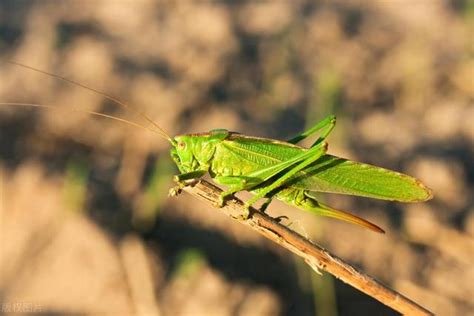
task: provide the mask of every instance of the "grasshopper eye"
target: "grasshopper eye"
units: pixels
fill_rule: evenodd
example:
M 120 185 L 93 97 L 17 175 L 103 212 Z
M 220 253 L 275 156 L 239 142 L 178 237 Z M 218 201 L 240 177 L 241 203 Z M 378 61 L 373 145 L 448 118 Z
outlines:
M 186 145 L 186 143 L 182 141 L 181 140 L 178 144 L 178 148 L 182 150 L 185 149 Z

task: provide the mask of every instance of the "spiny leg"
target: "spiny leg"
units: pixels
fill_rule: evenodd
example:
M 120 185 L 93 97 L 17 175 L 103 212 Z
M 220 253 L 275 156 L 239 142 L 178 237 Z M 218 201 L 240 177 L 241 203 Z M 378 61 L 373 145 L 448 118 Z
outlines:
M 287 142 L 294 144 L 296 144 L 308 137 L 314 134 L 321 129 L 325 129 L 321 134 L 317 140 L 313 143 L 311 147 L 314 147 L 326 139 L 326 138 L 330 133 L 333 129 L 336 123 L 336 118 L 334 115 L 330 115 L 309 129 L 289 140 Z
M 316 151 L 325 145 L 320 144 L 308 150 L 302 150 L 300 154 L 293 157 L 292 158 L 274 165 L 254 171 L 244 176 L 223 176 L 215 177 L 214 180 L 219 184 L 225 185 L 230 187 L 226 191 L 222 192 L 220 197 L 219 206 L 223 206 L 226 197 L 234 193 L 244 190 L 250 191 L 252 189 L 260 185 L 274 177 L 280 173 L 293 168 L 309 157 L 313 156 Z
M 299 163 L 294 167 L 284 174 L 284 175 L 277 179 L 269 185 L 259 190 L 257 194 L 245 203 L 245 207 L 248 208 L 261 198 L 265 196 L 272 191 L 283 185 L 285 181 L 286 181 L 297 173 L 302 170 L 325 154 L 327 147 L 325 142 L 319 145 L 308 150 L 306 154 L 306 158 Z
M 228 190 L 221 193 L 218 206 L 222 207 L 226 197 L 240 191 L 244 190 L 248 191 L 262 184 L 278 174 L 287 170 L 290 172 L 308 159 L 311 159 L 306 163 L 309 164 L 323 155 L 326 151 L 327 144 L 320 142 L 313 144 L 312 148 L 290 159 L 269 167 L 257 170 L 245 176 L 227 176 L 215 177 L 214 179 L 217 183 L 229 186 Z M 272 190 L 281 185 L 286 179 L 284 177 L 282 181 L 270 186 L 271 189 L 267 191 L 267 187 L 261 190 L 264 191 L 263 195 L 259 192 L 252 202 L 246 204 L 246 210 L 248 211 L 250 205 L 260 198 L 268 194 Z M 318 130 L 319 129 L 330 124 L 330 120 L 326 120 L 329 122 L 322 122 L 325 124 L 318 124 Z M 323 135 L 325 138 L 332 128 L 330 125 L 328 129 Z M 297 172 L 307 165 L 303 165 L 298 169 L 289 175 L 290 176 Z
M 317 160 L 326 150 L 326 144 L 321 144 L 304 152 L 288 160 L 272 166 L 255 171 L 245 176 L 225 176 L 215 177 L 214 181 L 219 184 L 230 186 L 227 190 L 221 193 L 219 200 L 218 206 L 222 208 L 226 197 L 240 191 L 245 190 L 249 191 L 282 172 L 288 169 L 290 171 L 296 166 L 305 161 L 308 157 L 312 157 L 316 155 L 315 160 Z M 255 201 L 245 207 L 246 213 L 242 215 L 245 219 L 248 217 L 249 206 L 261 197 L 268 194 L 271 190 L 261 195 L 257 194 Z M 320 150 L 323 149 L 323 153 L 318 154 L 318 150 Z M 266 191 L 266 188 L 261 189 Z M 277 187 L 276 185 L 272 190 Z

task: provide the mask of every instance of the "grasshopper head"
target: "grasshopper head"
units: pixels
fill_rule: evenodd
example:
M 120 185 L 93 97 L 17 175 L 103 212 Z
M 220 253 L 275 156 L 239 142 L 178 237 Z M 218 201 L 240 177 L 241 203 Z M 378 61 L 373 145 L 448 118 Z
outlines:
M 175 137 L 172 142 L 173 147 L 171 150 L 171 155 L 173 159 L 182 173 L 186 172 L 190 172 L 196 170 L 198 163 L 193 153 L 194 151 L 194 144 L 195 142 L 191 136 L 185 135 L 181 135 Z
M 200 170 L 208 170 L 210 163 L 213 158 L 216 148 L 216 144 L 224 140 L 229 135 L 228 131 L 220 129 L 221 130 L 215 130 L 208 133 L 189 134 L 176 136 L 172 141 L 173 147 L 171 151 L 171 155 L 173 159 L 182 173 Z

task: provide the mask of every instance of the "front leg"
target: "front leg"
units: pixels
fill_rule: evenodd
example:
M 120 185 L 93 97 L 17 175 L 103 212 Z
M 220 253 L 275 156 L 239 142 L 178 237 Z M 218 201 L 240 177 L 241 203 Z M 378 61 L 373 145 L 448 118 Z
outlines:
M 203 170 L 196 170 L 198 171 L 193 171 L 176 175 L 174 176 L 173 180 L 176 182 L 182 182 L 188 180 L 196 179 L 200 178 L 205 175 L 207 171 Z
M 203 170 L 196 170 L 198 171 L 194 171 L 180 174 L 173 176 L 173 180 L 178 184 L 169 190 L 169 196 L 176 196 L 180 194 L 182 189 L 182 188 L 186 186 L 186 181 L 200 178 L 205 175 L 207 171 Z

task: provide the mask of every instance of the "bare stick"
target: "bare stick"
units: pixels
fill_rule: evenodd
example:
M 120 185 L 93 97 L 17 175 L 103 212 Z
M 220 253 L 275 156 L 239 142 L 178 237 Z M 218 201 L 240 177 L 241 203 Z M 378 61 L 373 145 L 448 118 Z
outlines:
M 395 310 L 405 315 L 435 315 L 408 298 L 384 285 L 375 279 L 359 271 L 341 259 L 304 237 L 282 225 L 269 216 L 263 213 L 251 208 L 250 213 L 250 217 L 246 220 L 241 219 L 244 212 L 243 204 L 240 200 L 233 198 L 227 202 L 225 206 L 219 209 L 227 215 L 243 224 L 247 225 L 269 239 L 273 241 L 304 259 L 307 264 L 317 271 L 320 269 L 328 272 L 337 278 L 372 297 Z M 183 190 L 198 198 L 207 202 L 214 206 L 218 204 L 219 194 L 223 191 L 206 181 L 193 181 L 187 186 L 183 188 Z

